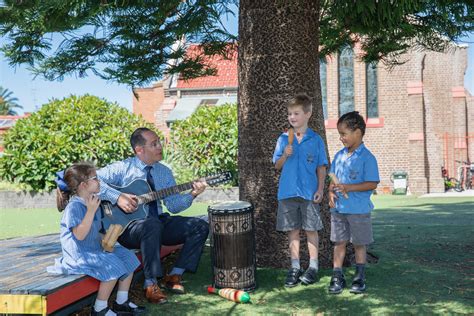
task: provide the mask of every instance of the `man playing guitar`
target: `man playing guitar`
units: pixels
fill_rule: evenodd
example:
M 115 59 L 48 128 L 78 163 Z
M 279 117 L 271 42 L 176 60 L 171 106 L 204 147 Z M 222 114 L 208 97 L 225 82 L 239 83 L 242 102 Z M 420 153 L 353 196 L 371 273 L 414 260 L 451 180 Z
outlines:
M 163 212 L 161 200 L 156 200 L 147 204 L 148 216 L 130 222 L 118 239 L 120 244 L 130 249 L 140 249 L 142 253 L 145 279 L 144 286 L 146 298 L 151 302 L 160 304 L 167 302 L 166 295 L 161 291 L 156 278 L 162 278 L 161 282 L 163 287 L 175 293 L 184 293 L 184 288 L 181 283 L 181 278 L 184 271 L 196 271 L 208 233 L 208 223 L 201 219 L 193 217 L 173 216 Z M 140 205 L 136 194 L 122 192 L 116 188 L 126 186 L 138 179 L 144 180 L 149 183 L 150 190 L 154 191 L 174 186 L 176 183 L 171 170 L 160 162 L 162 158 L 162 148 L 158 135 L 148 128 L 139 128 L 132 133 L 130 140 L 135 156 L 109 165 L 97 171 L 100 182 L 100 198 L 117 205 L 126 213 L 134 213 Z M 165 197 L 163 201 L 170 213 L 178 213 L 191 206 L 193 199 L 204 191 L 207 185 L 205 181 L 197 181 L 192 184 L 191 192 L 186 194 L 175 194 Z M 171 272 L 163 277 L 160 255 L 161 245 L 176 245 L 183 244 L 182 250 Z

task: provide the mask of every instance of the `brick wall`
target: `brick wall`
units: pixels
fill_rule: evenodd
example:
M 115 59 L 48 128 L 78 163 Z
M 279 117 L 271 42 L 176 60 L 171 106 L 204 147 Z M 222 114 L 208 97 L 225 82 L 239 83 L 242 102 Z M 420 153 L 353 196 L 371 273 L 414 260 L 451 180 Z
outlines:
M 160 82 L 155 84 L 151 87 L 133 89 L 138 98 L 134 94 L 132 103 L 133 109 L 133 113 L 138 115 L 142 115 L 145 120 L 150 123 L 155 123 L 156 119 L 155 114 L 160 107 L 164 99 L 164 91 L 163 84 Z
M 468 126 L 468 139 L 470 140 L 468 150 L 468 154 L 471 160 L 471 163 L 474 163 L 474 122 L 474 110 L 474 96 L 468 95 L 466 99 L 467 109 L 467 122 L 471 122 Z
M 414 193 L 439 192 L 445 191 L 440 171 L 443 161 L 443 141 L 441 136 L 445 133 L 465 135 L 469 129 L 473 129 L 472 122 L 472 101 L 468 104 L 463 85 L 464 72 L 467 66 L 467 47 L 457 47 L 446 53 L 426 52 L 409 52 L 402 57 L 407 62 L 388 71 L 382 63 L 377 67 L 378 87 L 379 120 L 369 120 L 364 140 L 366 145 L 378 159 L 381 181 L 378 192 L 389 193 L 393 188 L 389 177 L 394 171 L 403 170 L 408 172 L 410 191 Z M 338 84 L 337 57 L 328 59 L 327 68 L 327 90 L 328 117 L 327 128 L 328 148 L 331 158 L 341 147 L 335 123 L 338 117 Z M 355 92 L 355 107 L 364 117 L 366 113 L 365 65 L 359 61 L 354 64 Z M 355 51 L 356 55 L 360 53 L 356 47 Z
M 467 64 L 467 46 L 454 46 L 448 52 L 444 53 L 412 51 L 399 58 L 406 62 L 389 70 L 381 63 L 377 68 L 379 119 L 369 119 L 364 142 L 378 159 L 381 181 L 378 191 L 382 193 L 390 193 L 393 186 L 389 177 L 396 170 L 408 171 L 410 191 L 414 193 L 439 192 L 445 191 L 440 169 L 445 163 L 443 135 L 459 135 L 467 140 L 463 149 L 457 149 L 457 158 L 467 160 L 468 155 L 474 161 L 474 112 L 474 99 L 464 88 L 463 80 Z M 167 135 L 169 131 L 164 119 L 175 104 L 162 105 L 164 97 L 163 85 L 159 83 L 150 88 L 136 89 L 140 96 L 139 100 L 133 99 L 133 113 L 141 114 L 148 122 L 153 122 Z M 332 158 L 341 145 L 336 127 L 338 116 L 338 56 L 329 56 L 327 60 L 327 94 L 328 116 L 326 127 L 329 153 Z M 367 112 L 366 107 L 366 65 L 357 59 L 354 64 L 354 90 L 355 108 L 365 117 Z M 355 46 L 355 56 L 361 56 L 360 48 Z M 165 99 L 176 100 L 176 95 Z M 199 95 L 204 91 L 191 91 Z M 454 170 L 449 173 L 454 175 Z

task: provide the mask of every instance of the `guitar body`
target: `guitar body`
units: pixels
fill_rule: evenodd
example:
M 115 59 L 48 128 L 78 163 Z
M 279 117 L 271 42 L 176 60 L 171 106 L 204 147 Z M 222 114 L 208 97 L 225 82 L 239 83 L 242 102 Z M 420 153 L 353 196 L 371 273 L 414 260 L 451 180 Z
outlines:
M 139 219 L 145 219 L 148 215 L 148 204 L 139 203 L 138 207 L 136 211 L 132 213 L 127 213 L 122 210 L 119 206 L 108 201 L 102 201 L 100 206 L 102 214 L 102 224 L 107 231 L 111 224 L 118 224 L 125 228 L 132 222 Z M 137 179 L 132 182 L 128 185 L 124 187 L 120 187 L 109 185 L 114 188 L 123 193 L 133 194 L 138 196 L 141 195 L 146 194 L 152 191 L 149 185 L 146 181 L 141 179 Z

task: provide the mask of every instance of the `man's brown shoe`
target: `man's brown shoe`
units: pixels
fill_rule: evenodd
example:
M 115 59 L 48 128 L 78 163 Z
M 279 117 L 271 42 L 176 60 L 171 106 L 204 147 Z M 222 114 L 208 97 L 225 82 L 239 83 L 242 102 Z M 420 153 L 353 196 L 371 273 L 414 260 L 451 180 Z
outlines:
M 181 283 L 182 276 L 180 275 L 166 275 L 162 280 L 162 287 L 163 287 L 172 292 L 178 294 L 184 294 L 185 292 L 183 285 Z
M 145 295 L 149 302 L 158 304 L 162 304 L 167 302 L 167 298 L 165 294 L 163 294 L 160 288 L 157 284 L 156 284 L 148 286 L 145 290 Z

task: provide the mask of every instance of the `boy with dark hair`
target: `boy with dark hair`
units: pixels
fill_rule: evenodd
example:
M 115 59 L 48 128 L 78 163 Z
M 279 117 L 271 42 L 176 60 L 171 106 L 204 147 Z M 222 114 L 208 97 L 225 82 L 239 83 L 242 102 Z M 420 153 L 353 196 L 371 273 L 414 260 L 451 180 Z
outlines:
M 337 124 L 340 139 L 344 146 L 335 156 L 330 169 L 330 173 L 335 175 L 339 183 L 331 182 L 329 189 L 329 195 L 331 211 L 331 241 L 335 242 L 333 265 L 333 275 L 328 289 L 331 294 L 338 294 L 342 292 L 346 284 L 342 268 L 346 250 L 346 245 L 349 240 L 354 245 L 356 264 L 356 273 L 352 283 L 350 293 L 363 293 L 366 289 L 365 280 L 366 246 L 373 242 L 372 227 L 370 214 L 374 206 L 369 198 L 380 180 L 376 158 L 365 146 L 363 142 L 366 127 L 364 119 L 355 110 L 340 117 Z

